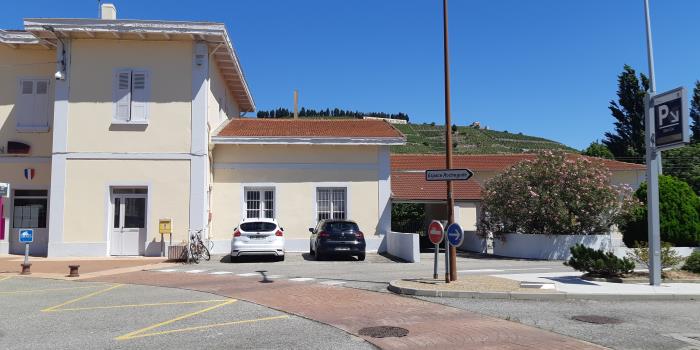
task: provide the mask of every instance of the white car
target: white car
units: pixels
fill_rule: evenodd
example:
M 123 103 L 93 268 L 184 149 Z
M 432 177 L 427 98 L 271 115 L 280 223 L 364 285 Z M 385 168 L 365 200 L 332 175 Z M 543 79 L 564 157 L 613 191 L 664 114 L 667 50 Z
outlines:
M 231 254 L 232 260 L 237 257 L 244 255 L 274 255 L 280 260 L 284 260 L 285 253 L 284 248 L 285 239 L 284 238 L 284 230 L 280 227 L 275 219 L 263 218 L 255 218 L 253 219 L 245 219 L 234 230 L 231 246 Z

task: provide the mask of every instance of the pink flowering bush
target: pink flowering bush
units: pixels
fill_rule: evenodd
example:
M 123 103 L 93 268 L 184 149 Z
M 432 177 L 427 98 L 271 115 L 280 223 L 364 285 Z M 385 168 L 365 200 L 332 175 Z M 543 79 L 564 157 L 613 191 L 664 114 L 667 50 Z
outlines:
M 510 233 L 553 234 L 595 234 L 608 232 L 612 225 L 620 223 L 625 214 L 637 205 L 632 196 L 632 189 L 628 186 L 611 185 L 611 171 L 599 160 L 558 152 L 546 151 L 533 160 L 526 160 L 519 163 L 488 181 L 485 185 L 481 219 L 479 224 L 481 233 Z

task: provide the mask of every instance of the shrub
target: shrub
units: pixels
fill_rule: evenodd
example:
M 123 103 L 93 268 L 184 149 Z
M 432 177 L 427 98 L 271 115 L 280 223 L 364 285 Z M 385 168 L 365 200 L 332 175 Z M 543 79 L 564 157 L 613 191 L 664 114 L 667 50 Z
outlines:
M 635 205 L 631 195 L 632 190 L 627 186 L 614 186 L 610 182 L 611 173 L 600 160 L 568 155 L 562 152 L 545 151 L 534 160 L 526 160 L 519 163 L 488 181 L 485 186 L 480 228 L 481 232 L 514 232 L 544 234 L 590 234 L 607 232 L 611 226 L 620 222 L 623 215 Z
M 661 242 L 661 265 L 662 269 L 675 267 L 681 263 L 684 259 L 673 249 L 673 245 L 667 242 Z M 642 242 L 636 241 L 633 249 L 632 249 L 627 253 L 627 257 L 632 260 L 645 266 L 649 269 L 649 248 L 647 242 Z
M 700 246 L 700 199 L 693 191 L 688 184 L 671 176 L 659 176 L 659 196 L 660 230 L 661 240 L 679 246 Z M 626 218 L 620 228 L 623 233 L 623 240 L 628 246 L 632 246 L 635 241 L 646 242 L 648 238 L 647 221 L 647 207 L 645 205 L 634 208 Z M 644 182 L 634 194 L 641 202 L 646 203 L 647 186 Z
M 603 277 L 618 277 L 632 272 L 635 266 L 634 262 L 627 258 L 620 259 L 610 252 L 605 252 L 602 250 L 596 250 L 578 244 L 570 248 L 571 256 L 568 262 L 563 263 L 579 271 L 585 272 L 591 275 Z
M 700 251 L 694 251 L 687 259 L 682 269 L 685 270 L 695 273 L 700 273 Z

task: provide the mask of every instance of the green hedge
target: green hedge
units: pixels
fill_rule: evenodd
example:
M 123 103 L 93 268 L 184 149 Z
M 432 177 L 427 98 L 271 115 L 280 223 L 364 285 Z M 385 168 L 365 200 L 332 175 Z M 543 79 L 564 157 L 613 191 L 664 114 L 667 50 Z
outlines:
M 700 199 L 688 184 L 671 176 L 659 176 L 659 189 L 660 199 L 659 203 L 660 213 L 660 227 L 661 241 L 668 242 L 678 246 L 700 246 Z M 623 234 L 623 239 L 626 245 L 632 247 L 636 241 L 644 242 L 648 240 L 646 199 L 647 195 L 647 184 L 643 183 L 634 195 L 645 205 L 636 208 L 620 227 Z

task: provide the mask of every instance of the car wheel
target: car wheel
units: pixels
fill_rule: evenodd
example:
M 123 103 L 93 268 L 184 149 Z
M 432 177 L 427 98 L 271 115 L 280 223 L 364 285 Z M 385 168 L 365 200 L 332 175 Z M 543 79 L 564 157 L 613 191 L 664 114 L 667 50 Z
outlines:
M 317 250 L 315 250 L 314 253 L 315 260 L 319 261 L 323 260 L 323 257 L 321 253 Z
M 310 255 L 314 255 L 314 252 L 312 244 L 310 242 L 309 249 L 309 253 Z
M 366 256 L 365 253 L 361 253 L 363 254 L 359 254 L 357 257 L 359 261 L 364 261 Z
M 231 255 L 230 256 L 230 261 L 231 263 L 235 263 L 238 262 L 239 258 L 238 260 L 238 257 Z
M 285 255 L 281 255 L 283 256 L 279 256 L 277 260 L 281 262 L 285 260 Z

